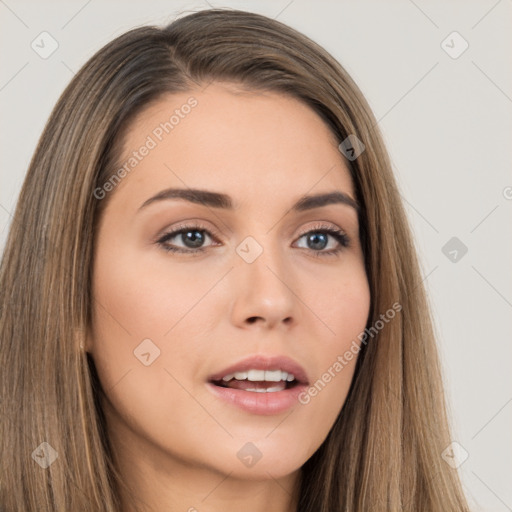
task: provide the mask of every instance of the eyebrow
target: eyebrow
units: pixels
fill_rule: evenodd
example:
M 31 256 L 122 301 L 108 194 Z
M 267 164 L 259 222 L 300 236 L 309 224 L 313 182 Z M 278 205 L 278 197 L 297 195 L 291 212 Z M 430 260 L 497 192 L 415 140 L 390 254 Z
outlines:
M 205 206 L 232 210 L 235 208 L 234 204 L 230 196 L 226 194 L 197 189 L 190 189 L 169 188 L 161 191 L 147 200 L 139 207 L 139 211 L 149 205 L 162 200 L 180 199 Z M 357 201 L 345 193 L 340 191 L 334 191 L 313 195 L 307 195 L 302 197 L 292 206 L 291 210 L 298 212 L 321 207 L 332 204 L 343 204 L 351 207 L 359 212 L 360 207 Z

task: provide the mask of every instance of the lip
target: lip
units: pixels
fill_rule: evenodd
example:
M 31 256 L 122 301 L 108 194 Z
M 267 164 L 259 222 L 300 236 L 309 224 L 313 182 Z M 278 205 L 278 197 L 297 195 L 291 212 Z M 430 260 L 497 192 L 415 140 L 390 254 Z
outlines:
M 207 387 L 215 396 L 224 400 L 228 403 L 253 414 L 264 415 L 279 414 L 298 404 L 298 396 L 307 389 L 309 382 L 307 374 L 303 367 L 288 357 L 284 356 L 273 356 L 255 355 L 246 358 L 208 377 Z M 266 370 L 274 370 L 279 369 L 295 375 L 296 383 L 294 387 L 281 391 L 262 393 L 248 391 L 217 386 L 212 382 L 221 380 L 226 374 L 251 370 L 249 369 Z
M 307 390 L 307 386 L 303 384 L 298 384 L 292 388 L 281 391 L 262 393 L 220 387 L 208 381 L 207 387 L 215 396 L 224 400 L 230 404 L 250 413 L 260 415 L 272 415 L 281 413 L 298 404 L 299 395 Z
M 293 374 L 298 384 L 309 384 L 307 373 L 302 366 L 287 356 L 267 356 L 259 354 L 245 358 L 238 362 L 208 377 L 208 382 L 221 380 L 225 375 L 237 372 L 247 371 L 251 369 L 262 370 L 275 370 L 279 369 Z

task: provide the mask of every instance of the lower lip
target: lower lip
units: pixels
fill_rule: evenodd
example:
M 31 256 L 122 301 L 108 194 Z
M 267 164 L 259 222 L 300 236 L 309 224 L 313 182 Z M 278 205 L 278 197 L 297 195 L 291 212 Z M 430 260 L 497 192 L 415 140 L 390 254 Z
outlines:
M 281 391 L 269 392 L 254 392 L 228 388 L 217 386 L 211 383 L 207 383 L 207 386 L 214 395 L 239 408 L 251 413 L 261 415 L 273 415 L 281 413 L 298 404 L 298 398 L 301 392 L 307 389 L 307 385 L 297 385 L 292 388 Z

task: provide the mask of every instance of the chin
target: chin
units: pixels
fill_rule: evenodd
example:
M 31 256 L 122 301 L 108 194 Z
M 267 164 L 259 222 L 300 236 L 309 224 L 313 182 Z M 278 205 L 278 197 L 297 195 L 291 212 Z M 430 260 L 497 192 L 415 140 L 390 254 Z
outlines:
M 231 477 L 252 480 L 267 480 L 271 478 L 280 478 L 293 473 L 300 469 L 310 455 L 298 449 L 298 446 L 307 447 L 307 443 L 291 442 L 289 436 L 287 442 L 281 439 L 264 438 L 259 437 L 249 442 L 250 436 L 244 436 L 244 440 L 240 439 L 230 442 L 223 454 L 218 456 L 217 463 L 219 459 L 223 461 L 221 472 L 231 473 Z M 265 435 L 270 435 L 268 429 Z

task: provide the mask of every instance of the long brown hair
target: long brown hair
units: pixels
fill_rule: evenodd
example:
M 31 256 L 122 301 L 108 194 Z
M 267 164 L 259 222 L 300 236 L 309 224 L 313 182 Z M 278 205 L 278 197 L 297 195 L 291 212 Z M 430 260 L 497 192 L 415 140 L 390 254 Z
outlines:
M 356 160 L 347 159 L 360 208 L 360 234 L 372 300 L 367 326 L 373 326 L 391 305 L 399 302 L 402 311 L 361 348 L 351 388 L 341 412 L 323 444 L 303 466 L 298 512 L 426 511 L 445 512 L 469 510 L 456 472 L 440 456 L 451 441 L 440 367 L 430 312 L 409 228 L 389 160 L 377 123 L 363 95 L 343 67 L 316 43 L 287 26 L 260 15 L 240 11 L 215 9 L 189 14 L 164 27 L 140 27 L 123 34 L 96 53 L 73 78 L 53 110 L 31 162 L 17 204 L 0 268 L 0 367 L 2 371 L 0 433 L 0 507 L 3 512 L 98 511 L 120 512 L 120 477 L 113 458 L 98 397 L 102 392 L 91 358 L 80 348 L 91 323 L 91 277 L 97 221 L 109 197 L 100 200 L 94 193 L 118 168 L 124 134 L 137 113 L 165 95 L 185 91 L 217 80 L 233 82 L 249 89 L 283 92 L 307 104 L 326 121 L 339 143 L 354 133 L 366 148 Z

